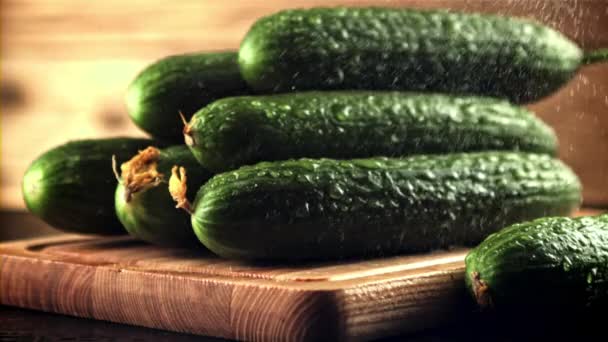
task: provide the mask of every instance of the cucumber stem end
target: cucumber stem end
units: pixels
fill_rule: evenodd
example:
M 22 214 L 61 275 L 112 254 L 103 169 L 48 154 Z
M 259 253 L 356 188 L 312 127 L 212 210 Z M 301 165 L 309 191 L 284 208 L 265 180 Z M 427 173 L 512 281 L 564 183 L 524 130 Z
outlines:
M 179 114 L 182 121 L 184 125 L 183 129 L 183 133 L 186 145 L 191 146 L 195 145 L 194 144 L 194 140 L 191 133 L 191 126 L 181 111 L 179 111 Z
M 473 290 L 476 301 L 482 309 L 488 309 L 493 307 L 493 302 L 489 292 L 489 288 L 486 282 L 481 279 L 479 272 L 474 272 L 471 274 L 472 278 Z
M 597 63 L 600 62 L 608 62 L 608 48 L 601 48 L 603 49 L 599 49 L 585 53 L 584 57 L 582 62 L 584 65 Z

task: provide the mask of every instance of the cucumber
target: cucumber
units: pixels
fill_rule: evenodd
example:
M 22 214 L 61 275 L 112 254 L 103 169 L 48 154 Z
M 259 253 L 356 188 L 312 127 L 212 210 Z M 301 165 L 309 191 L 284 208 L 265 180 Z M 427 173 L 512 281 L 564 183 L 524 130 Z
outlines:
M 192 226 L 200 241 L 212 251 L 223 257 L 249 259 L 329 259 L 347 257 L 363 257 L 432 250 L 451 246 L 477 244 L 489 234 L 508 224 L 543 216 L 568 214 L 579 205 L 581 198 L 579 181 L 568 167 L 547 155 L 509 152 L 480 152 L 442 155 L 418 155 L 400 159 L 377 158 L 342 161 L 329 159 L 306 159 L 261 163 L 214 176 L 198 191 L 193 207 Z
M 129 114 L 136 125 L 154 137 L 168 141 L 179 143 L 184 143 L 182 134 L 183 124 L 179 115 L 180 111 L 186 118 L 190 118 L 194 112 L 216 99 L 228 96 L 241 95 L 248 93 L 246 83 L 241 77 L 238 65 L 236 52 L 217 52 L 213 53 L 198 53 L 170 56 L 160 60 L 144 69 L 129 86 L 126 96 L 126 103 Z
M 585 55 L 577 45 L 555 30 L 527 20 L 493 15 L 462 13 L 440 10 L 372 8 L 315 8 L 282 11 L 259 20 L 253 25 L 241 44 L 238 57 L 242 75 L 250 86 L 257 91 L 277 91 L 345 89 L 430 91 L 457 94 L 474 94 L 505 98 L 518 103 L 534 101 L 554 92 L 573 77 L 580 65 L 608 60 L 608 50 L 596 50 Z
M 460 97 L 437 94 L 426 94 L 391 92 L 304 92 L 280 95 L 234 97 L 218 100 L 196 113 L 184 130 L 187 143 L 200 163 L 212 171 L 224 171 L 261 161 L 270 161 L 304 157 L 345 159 L 378 156 L 400 156 L 412 154 L 456 152 L 488 150 L 518 150 L 556 155 L 557 142 L 554 132 L 531 112 L 502 100 L 479 97 Z
M 159 245 L 179 247 L 192 247 L 200 244 L 192 229 L 189 214 L 176 209 L 170 193 L 163 183 L 168 180 L 172 168 L 176 163 L 188 168 L 188 184 L 192 189 L 197 189 L 205 183 L 212 175 L 201 167 L 186 146 L 181 145 L 159 150 L 153 147 L 148 148 L 121 166 L 122 172 L 121 181 L 116 188 L 115 199 L 116 214 L 130 235 L 145 241 Z
M 22 190 L 25 203 L 30 212 L 57 229 L 76 233 L 109 235 L 126 233 L 114 212 L 114 185 L 116 181 L 111 169 L 112 156 L 115 155 L 118 160 L 125 160 L 139 150 L 156 143 L 152 140 L 129 138 L 110 138 L 106 139 L 93 139 L 72 141 L 49 150 L 37 158 L 25 172 L 22 183 Z
M 466 281 L 468 288 L 481 308 L 497 313 L 523 315 L 533 315 L 538 318 L 553 314 L 560 316 L 576 316 L 587 313 L 603 313 L 608 303 L 608 214 L 598 216 L 573 218 L 559 217 L 544 218 L 510 226 L 490 236 L 466 256 Z

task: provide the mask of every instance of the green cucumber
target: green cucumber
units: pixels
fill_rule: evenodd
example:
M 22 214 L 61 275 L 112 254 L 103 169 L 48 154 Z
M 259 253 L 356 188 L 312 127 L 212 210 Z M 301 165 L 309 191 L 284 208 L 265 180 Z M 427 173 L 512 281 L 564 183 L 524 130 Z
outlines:
M 510 226 L 490 236 L 466 256 L 466 280 L 467 286 L 481 308 L 497 313 L 531 314 L 538 318 L 553 314 L 564 317 L 594 312 L 603 314 L 608 303 L 608 215 L 572 218 L 560 217 L 544 218 Z
M 160 150 L 151 147 L 141 152 L 128 162 L 121 166 L 123 173 L 121 180 L 116 189 L 115 198 L 116 214 L 130 235 L 145 241 L 159 245 L 181 247 L 188 247 L 200 244 L 192 229 L 189 215 L 182 211 L 176 210 L 175 205 L 165 183 L 169 178 L 172 167 L 178 164 L 188 169 L 188 186 L 196 190 L 201 186 L 211 177 L 210 173 L 201 167 L 186 146 L 181 145 Z M 129 165 L 136 165 L 139 165 L 130 170 Z
M 30 212 L 57 229 L 76 233 L 109 235 L 126 233 L 114 212 L 114 185 L 116 181 L 111 169 L 113 154 L 119 160 L 127 159 L 139 150 L 155 143 L 153 140 L 129 138 L 110 138 L 108 139 L 93 139 L 72 141 L 49 150 L 37 158 L 25 172 L 22 183 L 22 190 L 25 203 Z
M 304 92 L 280 95 L 234 97 L 218 100 L 196 113 L 184 131 L 187 143 L 198 160 L 210 170 L 224 171 L 261 161 L 271 161 L 305 157 L 345 159 L 378 156 L 400 156 L 413 154 L 497 150 L 517 150 L 556 155 L 557 142 L 554 132 L 531 112 L 502 100 L 480 97 L 461 97 L 437 94 L 426 94 L 391 92 Z
M 581 65 L 608 60 L 608 50 L 593 51 L 586 54 L 574 43 L 557 31 L 528 20 L 494 15 L 451 12 L 443 10 L 396 9 L 382 8 L 315 8 L 282 11 L 259 20 L 253 25 L 240 45 L 239 62 L 242 74 L 250 86 L 257 91 L 288 91 L 342 89 L 429 91 L 456 94 L 472 94 L 506 98 L 518 103 L 534 101 L 552 93 L 570 80 Z
M 565 215 L 577 208 L 581 200 L 580 185 L 576 175 L 561 162 L 546 155 L 510 152 L 479 152 L 442 155 L 418 155 L 400 159 L 377 158 L 342 161 L 329 159 L 306 159 L 261 163 L 214 176 L 198 191 L 193 207 L 192 226 L 200 241 L 218 255 L 230 258 L 257 259 L 325 259 L 347 257 L 363 257 L 429 250 L 457 245 L 474 245 L 498 229 L 508 224 L 549 215 Z
M 217 52 L 213 53 L 198 53 L 170 56 L 160 60 L 149 66 L 140 73 L 127 89 L 126 100 L 128 112 L 135 124 L 148 133 L 157 138 L 167 141 L 183 143 L 183 138 L 182 134 L 183 124 L 179 115 L 180 111 L 188 120 L 194 112 L 216 99 L 229 96 L 242 95 L 248 93 L 247 87 L 240 74 L 236 52 Z

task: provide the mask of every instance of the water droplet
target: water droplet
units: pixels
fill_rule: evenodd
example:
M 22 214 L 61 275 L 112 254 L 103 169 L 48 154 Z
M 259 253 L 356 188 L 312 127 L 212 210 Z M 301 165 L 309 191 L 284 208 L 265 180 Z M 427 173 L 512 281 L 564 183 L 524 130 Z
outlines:
M 264 170 L 260 170 L 262 171 L 258 171 L 256 175 L 260 177 L 264 177 L 267 176 L 267 172 Z
M 429 180 L 433 180 L 437 178 L 437 176 L 434 172 L 430 170 L 427 170 L 422 173 L 422 175 L 423 177 Z
M 331 185 L 329 189 L 329 196 L 334 199 L 339 199 L 344 195 L 344 191 L 341 186 L 337 183 L 335 183 Z

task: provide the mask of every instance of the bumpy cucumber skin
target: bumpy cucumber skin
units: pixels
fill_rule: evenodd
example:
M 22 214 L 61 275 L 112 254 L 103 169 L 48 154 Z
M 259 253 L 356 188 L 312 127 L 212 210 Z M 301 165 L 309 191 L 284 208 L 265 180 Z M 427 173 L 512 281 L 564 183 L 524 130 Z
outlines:
M 192 229 L 189 213 L 175 208 L 175 203 L 170 195 L 166 182 L 157 186 L 134 194 L 130 202 L 125 201 L 125 188 L 122 184 L 118 184 L 115 194 L 115 207 L 117 216 L 130 235 L 142 240 L 158 245 L 176 247 L 190 247 L 201 246 Z M 188 195 L 191 199 L 197 190 L 213 175 L 201 167 L 185 145 L 174 146 L 161 150 L 156 170 L 164 175 L 164 179 L 168 180 L 171 174 L 171 169 L 175 164 L 187 168 L 188 188 Z
M 419 155 L 401 159 L 378 158 L 341 161 L 326 159 L 314 160 L 308 159 L 261 163 L 215 176 L 198 191 L 191 223 L 198 238 L 211 250 L 222 257 L 251 259 L 320 259 L 387 255 L 404 252 L 426 251 L 456 245 L 474 245 L 496 230 L 509 224 L 543 216 L 568 214 L 580 204 L 580 185 L 576 176 L 561 162 L 546 155 L 505 152 L 483 152 L 445 155 Z
M 156 143 L 152 140 L 129 138 L 110 138 L 106 139 L 93 139 L 72 141 L 49 150 L 36 159 L 29 167 L 23 177 L 22 190 L 25 203 L 30 212 L 57 229 L 75 233 L 108 235 L 127 234 L 114 213 L 114 191 L 116 180 L 112 170 L 111 158 L 114 154 L 119 162 L 126 160 L 139 150 Z
M 278 95 L 234 97 L 218 100 L 196 113 L 190 123 L 189 144 L 193 153 L 203 166 L 215 171 L 224 171 L 261 161 L 270 161 L 304 157 L 313 158 L 323 157 L 341 159 L 377 156 L 399 156 L 424 153 L 440 153 L 491 150 L 517 150 L 556 155 L 557 140 L 553 131 L 531 112 L 502 100 L 480 97 L 462 97 L 434 94 L 387 92 L 355 92 L 308 92 Z
M 559 217 L 543 218 L 510 226 L 490 236 L 466 256 L 466 281 L 468 289 L 473 293 L 475 271 L 479 274 L 479 279 L 487 285 L 487 293 L 491 301 L 491 306 L 496 312 L 541 315 L 539 317 L 555 314 L 563 317 L 598 311 L 604 312 L 608 301 L 608 215 L 573 218 Z
M 167 141 L 178 143 L 183 143 L 183 123 L 179 115 L 179 111 L 188 119 L 199 109 L 216 99 L 228 96 L 244 95 L 248 93 L 246 83 L 241 77 L 238 65 L 236 52 L 217 52 L 215 53 L 200 53 L 170 56 L 160 60 L 144 69 L 131 84 L 127 90 L 126 101 L 128 112 L 135 124 L 154 137 Z
M 470 14 L 436 10 L 372 8 L 315 8 L 282 11 L 259 20 L 253 25 L 241 44 L 239 52 L 239 63 L 243 77 L 256 91 L 276 91 L 345 89 L 435 91 L 456 94 L 473 94 L 507 98 L 518 103 L 534 101 L 554 92 L 572 77 L 581 64 L 583 53 L 575 44 L 558 32 L 527 20 L 490 15 Z

